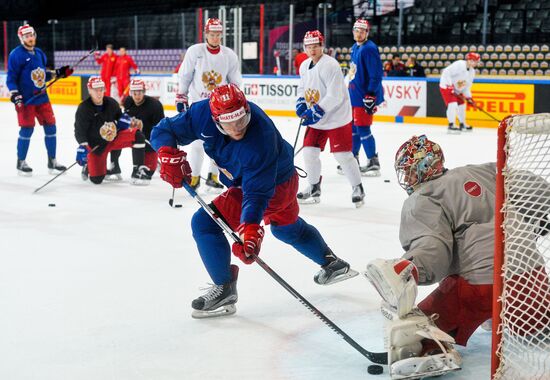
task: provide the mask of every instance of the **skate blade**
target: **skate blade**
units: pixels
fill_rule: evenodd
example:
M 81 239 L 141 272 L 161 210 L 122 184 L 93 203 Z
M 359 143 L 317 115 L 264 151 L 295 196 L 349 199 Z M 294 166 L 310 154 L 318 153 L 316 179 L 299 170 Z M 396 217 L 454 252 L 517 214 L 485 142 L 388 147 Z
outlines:
M 122 174 L 112 174 L 110 175 L 106 175 L 104 179 L 105 181 L 112 182 L 116 182 L 124 180 L 122 179 L 124 178 L 120 175 Z
M 455 131 L 447 130 L 447 134 L 456 135 L 458 135 L 462 132 L 459 130 Z
M 329 281 L 319 285 L 330 285 L 344 281 L 351 278 L 356 277 L 359 273 L 356 271 L 350 268 L 347 272 L 336 276 Z
M 361 176 L 364 177 L 379 177 L 381 174 L 382 173 L 378 170 L 370 170 L 372 171 L 362 172 L 361 171 Z
M 50 169 L 48 169 L 48 173 L 51 175 L 57 175 L 65 172 L 66 170 Z
M 150 184 L 150 180 L 134 179 L 135 180 L 131 180 L 131 184 L 135 186 L 148 186 Z
M 318 197 L 309 197 L 311 198 L 303 199 L 298 199 L 298 203 L 301 204 L 305 205 L 312 204 L 316 204 L 320 203 L 320 198 Z
M 23 172 L 18 170 L 18 176 L 26 177 L 30 177 L 32 176 L 32 172 Z
M 221 307 L 214 310 L 209 311 L 197 310 L 193 310 L 192 314 L 192 318 L 197 319 L 202 319 L 219 317 L 232 315 L 236 313 L 236 304 L 231 304 L 229 305 L 225 305 Z
M 363 206 L 364 204 L 364 200 L 360 200 L 362 201 L 354 202 L 353 202 L 356 208 L 359 208 Z

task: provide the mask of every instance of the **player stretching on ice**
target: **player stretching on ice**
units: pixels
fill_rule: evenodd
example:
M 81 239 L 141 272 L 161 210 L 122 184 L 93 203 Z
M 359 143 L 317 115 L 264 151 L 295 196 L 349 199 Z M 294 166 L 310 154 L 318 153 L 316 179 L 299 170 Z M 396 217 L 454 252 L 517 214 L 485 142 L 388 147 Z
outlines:
M 78 106 L 75 116 L 75 138 L 80 145 L 77 149 L 76 161 L 83 167 L 82 174 L 83 180 L 87 180 L 89 175 L 90 181 L 95 184 L 103 183 L 107 170 L 106 163 L 109 151 L 131 147 L 134 167 L 130 182 L 135 185 L 148 185 L 150 181 L 149 168 L 144 165 L 145 137 L 139 129 L 135 120 L 131 120 L 127 114 L 123 114 L 117 101 L 105 95 L 105 85 L 100 77 L 90 77 L 87 86 L 90 96 Z
M 466 102 L 473 104 L 474 102 L 471 92 L 471 87 L 473 83 L 475 75 L 475 69 L 479 63 L 480 59 L 480 54 L 473 52 L 466 54 L 466 60 L 459 60 L 454 62 L 443 70 L 440 79 L 440 91 L 447 108 L 446 113 L 448 121 L 448 133 L 460 133 L 461 130 L 468 131 L 472 131 L 472 127 L 466 124 Z M 458 113 L 459 127 L 454 126 Z
M 414 136 L 402 145 L 396 153 L 395 166 L 399 182 L 409 195 L 402 208 L 399 239 L 406 252 L 401 259 L 387 260 L 377 259 L 369 263 L 365 274 L 383 298 L 382 312 L 387 318 L 389 355 L 392 377 L 400 375 L 415 378 L 422 376 L 433 376 L 460 368 L 460 357 L 453 347 L 454 343 L 465 346 L 469 338 L 480 325 L 492 317 L 494 241 L 495 189 L 496 167 L 494 163 L 470 165 L 449 170 L 444 169 L 444 156 L 440 146 L 423 136 Z M 415 308 L 417 285 L 430 285 L 439 282 L 439 286 Z M 537 267 L 534 259 L 533 271 L 523 276 L 533 276 L 540 284 L 549 282 L 543 267 Z M 535 299 L 537 295 L 527 289 L 518 287 L 515 298 Z M 533 235 L 521 237 L 536 242 L 537 236 Z M 525 196 L 518 204 L 526 205 L 529 201 Z M 539 315 L 539 320 L 546 318 L 546 324 L 550 324 L 548 317 Z M 539 231 L 539 237 L 549 232 L 547 224 L 544 233 Z M 550 186 L 543 187 L 550 197 Z M 547 205 L 542 214 L 547 214 L 550 209 Z M 430 318 L 435 314 L 439 315 L 437 319 Z M 529 309 L 527 301 L 525 311 Z
M 189 104 L 207 98 L 216 87 L 229 83 L 242 87 L 242 78 L 237 55 L 230 49 L 221 45 L 223 26 L 218 18 L 209 18 L 206 23 L 204 30 L 207 42 L 193 45 L 187 51 L 178 72 L 178 91 L 176 95 L 176 105 L 179 112 L 187 111 Z M 200 184 L 200 178 L 204 155 L 203 142 L 197 139 L 189 148 L 189 161 L 192 171 L 192 179 L 190 185 L 196 189 Z M 219 170 L 211 159 L 206 185 L 216 189 L 220 189 L 224 186 L 218 180 Z
M 59 164 L 56 159 L 56 122 L 48 95 L 45 90 L 46 82 L 56 78 L 64 78 L 72 74 L 73 70 L 67 65 L 53 71 L 46 70 L 46 56 L 41 49 L 35 47 L 36 41 L 36 33 L 31 25 L 24 25 L 18 28 L 18 35 L 21 45 L 12 50 L 8 59 L 7 86 L 11 94 L 10 100 L 14 103 L 20 128 L 17 146 L 17 170 L 19 175 L 32 176 L 32 169 L 28 166 L 26 159 L 31 137 L 33 133 L 35 124 L 35 117 L 44 129 L 46 150 L 48 155 L 48 167 L 50 174 L 56 174 L 65 170 L 65 166 Z
M 238 267 L 230 264 L 231 251 L 246 264 L 254 262 L 250 254 L 259 254 L 264 232 L 261 221 L 271 225 L 271 231 L 276 238 L 290 245 L 322 267 L 314 277 L 314 282 L 324 285 L 330 284 L 358 275 L 347 263 L 334 255 L 317 230 L 298 216 L 299 210 L 296 198 L 298 183 L 298 176 L 294 168 L 292 147 L 283 139 L 273 123 L 259 107 L 247 101 L 241 90 L 234 83 L 215 88 L 210 99 L 197 102 L 186 112 L 172 118 L 165 118 L 154 128 L 151 137 L 153 146 L 158 152 L 161 164 L 160 173 L 162 179 L 179 188 L 183 181 L 190 181 L 190 168 L 186 158 L 186 153 L 177 149 L 176 145 L 185 145 L 197 139 L 204 141 L 205 152 L 220 166 L 221 178 L 229 188 L 212 202 L 212 206 L 241 237 L 243 245 L 234 243 L 231 249 L 222 230 L 202 208 L 195 213 L 191 222 L 192 231 L 202 260 L 214 284 L 207 293 L 192 302 L 193 316 L 198 318 L 231 314 L 236 311 L 237 293 L 236 286 Z
M 360 169 L 362 174 L 368 176 L 379 176 L 380 165 L 374 137 L 371 130 L 373 115 L 377 110 L 377 106 L 384 101 L 384 93 L 382 85 L 383 72 L 382 65 L 377 45 L 368 38 L 370 26 L 367 20 L 359 19 L 353 25 L 353 37 L 356 42 L 351 49 L 351 63 L 347 78 L 353 114 L 353 154 L 358 158 L 359 152 L 362 145 L 368 159 L 368 165 Z
M 352 188 L 352 202 L 359 208 L 363 203 L 364 193 L 359 166 L 352 153 L 352 118 L 350 101 L 345 82 L 338 62 L 333 58 L 323 53 L 324 43 L 324 38 L 320 31 L 316 30 L 307 32 L 304 37 L 304 49 L 309 57 L 299 67 L 300 81 L 296 106 L 296 113 L 302 120 L 302 125 L 307 126 L 304 141 L 303 156 L 309 184 L 306 189 L 296 195 L 300 203 L 319 203 L 321 193 L 321 167 L 320 154 L 329 138 L 331 151 L 342 168 Z

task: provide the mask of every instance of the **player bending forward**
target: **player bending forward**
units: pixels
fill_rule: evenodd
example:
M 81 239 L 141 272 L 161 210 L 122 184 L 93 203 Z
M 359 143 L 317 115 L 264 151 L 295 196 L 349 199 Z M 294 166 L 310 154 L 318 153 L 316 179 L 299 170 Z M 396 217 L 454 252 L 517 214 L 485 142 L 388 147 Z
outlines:
M 100 77 L 90 77 L 87 86 L 89 94 L 89 98 L 85 100 L 78 106 L 75 117 L 75 138 L 80 145 L 77 149 L 76 161 L 83 167 L 82 174 L 83 181 L 88 179 L 95 184 L 103 183 L 107 170 L 106 162 L 108 153 L 113 150 L 118 150 L 131 147 L 134 167 L 130 182 L 135 185 L 148 185 L 150 181 L 149 168 L 144 165 L 145 137 L 127 114 L 123 114 L 117 101 L 110 97 L 105 95 L 105 85 Z
M 472 131 L 472 127 L 466 124 L 466 102 L 473 104 L 474 102 L 471 91 L 471 87 L 473 83 L 475 75 L 475 69 L 479 63 L 480 59 L 480 55 L 474 52 L 471 52 L 466 55 L 466 60 L 459 60 L 454 62 L 443 70 L 440 79 L 440 91 L 447 108 L 446 113 L 448 121 L 448 132 L 453 134 L 458 133 L 462 130 L 467 131 Z M 454 126 L 458 113 L 459 127 Z
M 209 100 L 198 101 L 192 105 L 188 111 L 171 118 L 164 118 L 153 130 L 151 140 L 153 146 L 158 152 L 161 164 L 160 171 L 161 178 L 176 188 L 182 187 L 182 181 L 189 182 L 191 175 L 185 152 L 178 150 L 176 145 L 185 145 L 201 138 L 206 152 L 220 168 L 222 180 L 228 189 L 212 201 L 211 207 L 242 237 L 243 245 L 235 243 L 231 248 L 222 230 L 202 208 L 195 213 L 191 221 L 192 232 L 202 260 L 214 284 L 207 293 L 192 301 L 193 317 L 200 318 L 236 313 L 237 285 L 238 266 L 230 264 L 231 252 L 246 264 L 251 264 L 254 260 L 251 254 L 259 254 L 264 235 L 264 229 L 260 224 L 262 220 L 271 226 L 271 231 L 276 238 L 288 244 L 319 265 L 321 269 L 314 277 L 315 283 L 327 285 L 358 275 L 347 262 L 335 256 L 317 229 L 300 218 L 296 196 L 298 185 L 298 176 L 294 167 L 292 147 L 283 139 L 273 123 L 257 105 L 246 101 L 244 94 L 235 84 L 228 84 L 214 89 Z
M 352 187 L 352 202 L 358 207 L 362 206 L 365 194 L 361 182 L 361 175 L 357 161 L 352 153 L 352 122 L 351 106 L 345 82 L 338 62 L 333 58 L 323 53 L 324 45 L 324 38 L 320 31 L 316 30 L 307 32 L 304 37 L 304 49 L 309 57 L 299 67 L 300 81 L 296 106 L 296 113 L 302 120 L 302 125 L 307 126 L 304 141 L 303 156 L 309 184 L 306 189 L 296 194 L 300 203 L 319 203 L 321 193 L 321 165 L 320 154 L 329 138 L 331 150 Z
M 211 18 L 207 20 L 204 30 L 206 42 L 192 45 L 187 51 L 178 72 L 178 91 L 176 95 L 176 107 L 179 112 L 187 111 L 189 104 L 203 99 L 207 99 L 213 90 L 218 86 L 230 83 L 242 87 L 242 78 L 237 55 L 232 50 L 221 44 L 223 26 L 220 20 L 216 18 Z M 201 140 L 195 140 L 189 148 L 189 161 L 192 171 L 191 186 L 196 189 L 200 186 L 200 178 L 204 155 L 204 151 Z M 223 185 L 218 180 L 219 170 L 211 159 L 206 185 L 215 189 L 222 189 Z
M 494 229 L 496 165 L 492 163 L 465 166 L 449 170 L 444 169 L 444 156 L 440 146 L 423 136 L 414 136 L 402 145 L 396 153 L 395 166 L 399 182 L 409 195 L 402 208 L 400 230 L 400 242 L 406 252 L 401 259 L 388 260 L 376 259 L 368 264 L 365 274 L 383 298 L 382 310 L 387 319 L 390 373 L 393 379 L 414 378 L 439 375 L 460 368 L 461 359 L 453 347 L 454 342 L 465 347 L 469 338 L 480 325 L 492 317 L 492 293 L 494 246 Z M 439 286 L 415 308 L 417 285 L 430 285 L 439 282 Z M 522 274 L 548 284 L 548 279 L 543 267 L 533 264 L 532 271 Z M 532 290 L 518 286 L 514 297 L 532 299 L 538 297 Z M 524 311 L 531 313 L 529 302 L 525 302 Z M 533 234 L 521 238 L 537 241 Z M 528 200 L 524 197 L 517 204 L 525 205 Z M 550 187 L 546 183 L 547 198 L 550 198 Z M 550 207 L 546 206 L 545 215 L 550 211 Z

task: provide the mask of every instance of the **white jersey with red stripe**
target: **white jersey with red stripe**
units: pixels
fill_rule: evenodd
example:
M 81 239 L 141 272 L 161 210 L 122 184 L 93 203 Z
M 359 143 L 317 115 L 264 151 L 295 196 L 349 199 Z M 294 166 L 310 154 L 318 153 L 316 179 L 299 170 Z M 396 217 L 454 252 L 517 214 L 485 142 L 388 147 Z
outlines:
M 325 54 L 323 54 L 317 63 L 313 67 L 311 58 L 306 59 L 301 65 L 299 70 L 300 78 L 300 83 L 298 89 L 298 97 L 304 97 L 309 107 L 316 103 L 326 113 L 318 123 L 309 126 L 312 128 L 323 130 L 329 130 L 344 126 L 352 121 L 352 109 L 348 90 L 339 64 L 335 59 Z
M 213 53 L 207 48 L 207 43 L 200 43 L 191 46 L 187 51 L 177 74 L 178 78 L 178 93 L 187 94 L 190 103 L 208 98 L 213 89 L 224 84 L 233 83 L 242 88 L 242 78 L 237 55 L 230 49 L 224 46 L 220 46 L 219 52 Z
M 457 60 L 447 67 L 443 69 L 439 84 L 441 88 L 454 87 L 454 91 L 462 94 L 467 97 L 472 97 L 471 90 L 475 75 L 475 68 L 468 68 L 465 60 Z

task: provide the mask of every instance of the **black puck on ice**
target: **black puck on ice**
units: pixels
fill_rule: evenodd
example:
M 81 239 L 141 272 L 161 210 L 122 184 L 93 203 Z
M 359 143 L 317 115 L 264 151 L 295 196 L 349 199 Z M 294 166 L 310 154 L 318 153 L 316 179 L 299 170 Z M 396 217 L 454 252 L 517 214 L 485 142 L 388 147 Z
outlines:
M 368 373 L 371 374 L 375 375 L 382 374 L 383 372 L 383 367 L 380 365 L 373 364 L 368 366 Z
M 385 183 L 389 183 L 391 181 L 389 179 L 385 179 L 384 181 Z
M 175 204 L 174 208 L 175 207 L 176 208 L 180 208 L 183 206 L 180 204 Z
M 52 203 L 48 204 L 48 207 L 56 207 L 56 204 Z

